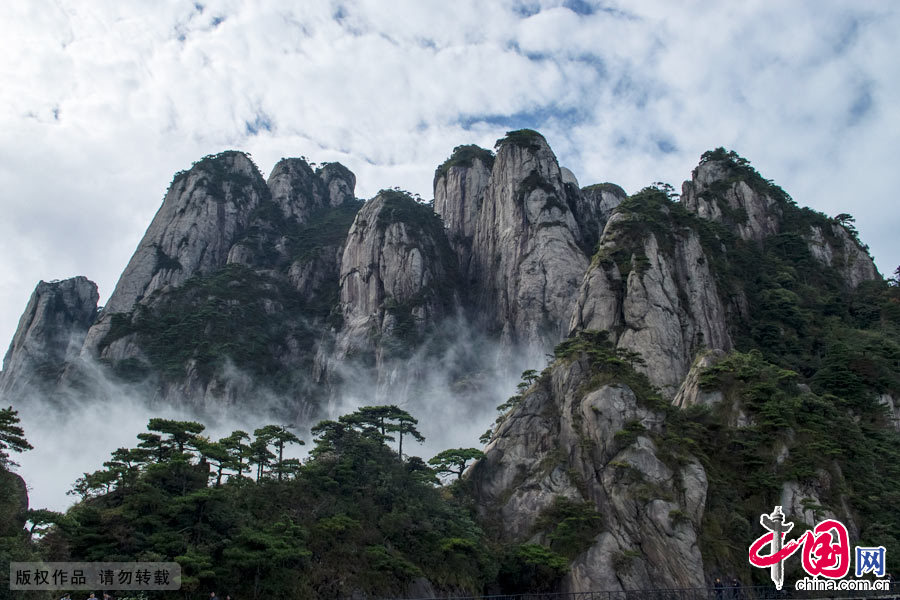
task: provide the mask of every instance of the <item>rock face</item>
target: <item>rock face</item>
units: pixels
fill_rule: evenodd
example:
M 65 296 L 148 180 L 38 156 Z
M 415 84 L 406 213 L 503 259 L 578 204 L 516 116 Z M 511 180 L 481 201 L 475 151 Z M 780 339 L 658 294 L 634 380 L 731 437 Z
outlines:
M 486 330 L 498 333 L 506 345 L 540 357 L 565 336 L 575 293 L 606 222 L 615 208 L 625 197 L 624 190 L 613 184 L 600 184 L 580 190 L 574 174 L 558 165 L 556 158 L 543 137 L 529 129 L 510 133 L 498 143 L 498 156 L 476 146 L 460 146 L 435 173 L 435 212 L 442 216 L 450 242 L 458 257 L 463 299 L 468 301 L 470 316 Z
M 810 226 L 807 238 L 810 252 L 814 258 L 823 264 L 836 269 L 850 287 L 856 287 L 862 282 L 878 279 L 879 275 L 872 259 L 869 255 L 851 235 L 845 227 L 835 222 L 827 225 L 817 226 Z
M 26 523 L 29 500 L 25 481 L 18 475 L 7 470 L 0 466 L 0 538 L 17 536 L 21 535 Z
M 333 382 L 327 368 L 351 357 L 376 370 L 376 380 L 396 382 L 396 363 L 389 374 L 380 371 L 392 358 L 402 359 L 424 343 L 428 329 L 446 327 L 449 319 L 466 319 L 513 354 L 525 347 L 537 361 L 565 336 L 576 292 L 600 230 L 625 193 L 609 183 L 580 190 L 574 174 L 561 168 L 542 135 L 523 129 L 498 142 L 499 155 L 473 146 L 459 147 L 435 175 L 435 210 L 388 194 L 373 199 L 350 228 L 360 204 L 353 198 L 355 176 L 336 162 L 314 169 L 303 159 L 281 159 L 265 182 L 248 155 L 231 151 L 207 157 L 176 175 L 159 210 L 106 305 L 86 335 L 77 362 L 63 358 L 63 382 L 91 388 L 105 384 L 105 366 L 95 370 L 94 360 L 110 366 L 117 377 L 151 386 L 153 398 L 199 405 L 231 404 L 257 386 L 252 371 L 263 363 L 310 380 L 312 386 Z M 258 317 L 267 334 L 253 337 L 247 327 Z M 237 343 L 217 338 L 220 331 L 231 331 Z M 189 330 L 197 339 L 182 339 Z M 256 359 L 243 350 L 253 347 Z
M 715 278 L 709 267 L 710 260 L 695 227 L 677 225 L 667 200 L 649 192 L 640 202 L 615 213 L 607 224 L 600 242 L 598 252 L 581 285 L 571 323 L 571 331 L 592 330 L 609 331 L 618 347 L 639 353 L 647 364 L 642 368 L 668 398 L 674 397 L 689 369 L 697 352 L 703 348 L 728 350 L 733 346 L 726 322 L 726 308 L 720 299 Z M 652 209 L 662 226 L 657 230 L 643 228 L 641 213 Z
M 434 183 L 434 211 L 442 217 L 451 245 L 457 254 L 461 273 L 468 272 L 478 217 L 484 200 L 483 194 L 490 180 L 494 157 L 489 151 L 473 146 L 456 147 L 450 158 L 436 172 Z
M 338 359 L 375 353 L 375 363 L 381 365 L 394 349 L 402 354 L 419 343 L 426 328 L 455 313 L 459 305 L 457 296 L 458 278 L 456 258 L 444 234 L 440 220 L 429 207 L 419 204 L 403 193 L 389 190 L 383 191 L 360 210 L 349 232 L 341 260 L 340 283 L 340 307 L 343 317 L 343 328 L 339 334 L 336 349 Z
M 3 362 L 3 369 L 0 375 L 0 398 L 12 402 L 18 394 L 32 388 L 43 389 L 54 384 L 68 361 L 78 355 L 85 336 L 96 316 L 99 296 L 96 284 L 83 277 L 76 277 L 62 281 L 39 282 L 30 299 Z
M 718 390 L 703 390 L 700 385 L 700 377 L 704 370 L 716 364 L 726 354 L 721 350 L 712 350 L 700 354 L 695 361 L 679 389 L 673 401 L 673 405 L 684 409 L 697 404 L 710 407 L 724 400 L 724 394 Z
M 249 224 L 251 214 L 268 192 L 262 177 L 247 155 L 237 152 L 226 152 L 201 160 L 188 171 L 177 174 L 160 208 L 119 280 L 97 323 L 91 328 L 84 345 L 84 353 L 95 357 L 99 344 L 110 330 L 112 314 L 131 312 L 137 303 L 167 286 L 178 286 L 195 275 L 209 273 L 225 265 L 232 246 Z
M 776 198 L 751 187 L 746 177 L 741 177 L 731 162 L 722 160 L 710 160 L 701 164 L 692 172 L 692 180 L 683 183 L 681 201 L 690 210 L 702 218 L 724 224 L 733 228 L 742 239 L 747 240 L 760 241 L 779 232 L 782 215 L 782 207 Z
M 621 384 L 608 384 L 584 390 L 591 373 L 584 358 L 566 363 L 558 363 L 534 385 L 498 429 L 484 456 L 468 473 L 482 514 L 501 526 L 505 539 L 523 541 L 541 539 L 539 519 L 558 497 L 591 503 L 602 517 L 603 526 L 593 543 L 575 558 L 563 582 L 563 591 L 696 587 L 704 585 L 703 563 L 696 541 L 703 514 L 707 484 L 704 468 L 690 457 L 675 468 L 661 461 L 652 434 L 662 428 L 663 415 L 641 406 L 631 388 Z
M 532 132 L 509 136 L 500 142 L 490 181 L 484 192 L 482 204 L 475 227 L 471 261 L 465 277 L 472 285 L 470 292 L 475 312 L 488 329 L 498 331 L 507 343 L 540 348 L 544 352 L 567 334 L 564 324 L 571 313 L 574 297 L 588 262 L 581 246 L 580 230 L 568 205 L 566 188 L 556 159 L 543 137 Z
M 769 237 L 783 232 L 788 213 L 798 211 L 784 191 L 765 180 L 742 159 L 735 156 L 730 157 L 719 150 L 704 156 L 704 160 L 692 173 L 692 179 L 683 183 L 681 202 L 689 210 L 701 218 L 719 223 L 734 231 L 742 240 L 760 243 Z M 861 282 L 877 279 L 879 275 L 871 257 L 845 226 L 819 213 L 803 233 L 812 256 L 821 263 L 835 268 L 849 287 L 857 287 Z
M 879 403 L 885 407 L 888 420 L 891 425 L 896 431 L 900 432 L 900 403 L 891 394 L 882 394 L 879 398 Z
M 348 201 L 354 200 L 355 175 L 338 163 L 327 163 L 316 173 L 305 160 L 297 158 L 280 159 L 269 176 L 267 184 L 273 201 L 280 209 L 285 218 L 301 223 L 307 222 L 311 214 L 326 207 L 337 207 Z
M 69 367 L 67 381 L 99 387 L 105 376 L 91 367 L 90 362 L 95 357 L 111 365 L 116 377 L 148 386 L 154 399 L 212 409 L 237 402 L 267 404 L 279 393 L 304 398 L 303 406 L 291 407 L 290 414 L 307 421 L 315 413 L 316 395 L 310 390 L 314 358 L 319 342 L 327 337 L 326 319 L 338 301 L 339 260 L 348 229 L 360 205 L 353 197 L 355 175 L 338 163 L 325 164 L 314 171 L 304 159 L 283 159 L 275 167 L 267 185 L 249 157 L 239 152 L 227 152 L 198 161 L 190 170 L 177 175 L 162 205 L 99 319 L 86 338 L 80 362 Z
M 594 254 L 603 231 L 604 227 L 615 209 L 627 196 L 624 190 L 616 184 L 608 183 L 603 183 L 581 188 L 580 193 L 573 193 L 574 189 L 567 186 L 567 190 L 570 201 L 570 206 L 581 231 L 583 241 L 583 245 L 589 256 Z

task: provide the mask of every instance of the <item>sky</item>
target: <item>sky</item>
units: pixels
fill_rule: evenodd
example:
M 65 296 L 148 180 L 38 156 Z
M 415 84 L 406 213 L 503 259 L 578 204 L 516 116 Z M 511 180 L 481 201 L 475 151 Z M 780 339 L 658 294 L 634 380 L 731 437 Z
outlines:
M 900 131 L 900 4 L 893 2 L 706 2 L 473 1 L 245 2 L 234 1 L 16 0 L 0 3 L 0 293 L 0 353 L 5 349 L 36 282 L 83 275 L 98 283 L 103 303 L 159 206 L 172 176 L 203 156 L 232 148 L 250 152 L 265 176 L 282 156 L 305 156 L 315 162 L 341 161 L 358 175 L 357 196 L 370 198 L 381 188 L 397 186 L 430 199 L 434 170 L 458 144 L 476 143 L 488 148 L 508 130 L 527 127 L 539 130 L 582 185 L 611 180 L 631 193 L 656 180 L 681 186 L 704 151 L 721 145 L 737 151 L 797 200 L 829 215 L 851 212 L 882 273 L 890 274 L 900 261 L 900 218 L 894 188 Z

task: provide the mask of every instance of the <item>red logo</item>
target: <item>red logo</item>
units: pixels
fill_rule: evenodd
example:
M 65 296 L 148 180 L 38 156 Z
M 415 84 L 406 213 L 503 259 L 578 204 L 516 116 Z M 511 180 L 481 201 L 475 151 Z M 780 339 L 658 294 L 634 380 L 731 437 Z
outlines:
M 762 568 L 772 567 L 772 579 L 780 590 L 783 579 L 783 561 L 790 557 L 802 546 L 802 566 L 811 577 L 820 576 L 832 579 L 838 579 L 846 576 L 850 567 L 850 547 L 847 529 L 840 521 L 830 519 L 817 524 L 813 530 L 808 530 L 795 540 L 785 542 L 785 536 L 793 527 L 792 523 L 785 522 L 780 506 L 770 515 L 761 515 L 761 524 L 769 531 L 753 542 L 749 549 L 749 561 L 754 566 Z M 772 550 L 769 554 L 764 555 L 760 552 L 767 546 Z

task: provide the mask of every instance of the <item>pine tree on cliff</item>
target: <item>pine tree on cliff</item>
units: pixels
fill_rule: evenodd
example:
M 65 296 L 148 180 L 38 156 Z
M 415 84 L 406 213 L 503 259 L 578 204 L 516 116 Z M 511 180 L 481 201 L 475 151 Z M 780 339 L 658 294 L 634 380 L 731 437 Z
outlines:
M 9 451 L 19 453 L 33 449 L 24 436 L 24 429 L 18 425 L 19 421 L 18 414 L 11 406 L 5 409 L 0 409 L 0 467 L 5 468 L 18 465 L 10 459 Z

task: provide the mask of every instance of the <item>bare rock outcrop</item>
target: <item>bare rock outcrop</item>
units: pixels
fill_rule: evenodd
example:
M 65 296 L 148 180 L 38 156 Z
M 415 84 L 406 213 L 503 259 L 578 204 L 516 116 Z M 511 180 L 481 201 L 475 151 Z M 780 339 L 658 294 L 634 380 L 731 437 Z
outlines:
M 239 152 L 227 152 L 198 161 L 190 170 L 177 175 L 163 203 L 98 321 L 87 336 L 80 361 L 67 367 L 67 382 L 81 382 L 87 387 L 101 387 L 108 374 L 91 362 L 97 358 L 111 367 L 114 379 L 142 385 L 140 392 L 158 400 L 214 411 L 232 404 L 277 405 L 275 390 L 305 399 L 287 412 L 306 422 L 315 413 L 316 393 L 310 389 L 315 354 L 328 329 L 325 322 L 338 300 L 339 260 L 348 229 L 361 203 L 354 200 L 355 175 L 338 163 L 327 163 L 313 170 L 305 159 L 284 159 L 274 168 L 267 185 L 249 157 Z
M 340 308 L 343 318 L 343 326 L 338 336 L 335 355 L 337 359 L 374 353 L 378 365 L 394 350 L 406 351 L 415 345 L 427 327 L 454 313 L 458 306 L 457 287 L 457 261 L 444 233 L 440 219 L 429 206 L 418 203 L 406 194 L 391 190 L 383 190 L 360 210 L 350 229 L 341 260 L 340 283 Z
M 672 403 L 680 408 L 687 408 L 698 404 L 709 407 L 719 403 L 724 399 L 724 394 L 719 390 L 706 390 L 701 387 L 701 376 L 704 370 L 714 365 L 725 356 L 725 352 L 721 350 L 712 350 L 700 353 L 697 357 L 675 396 Z
M 681 201 L 686 208 L 702 218 L 721 223 L 734 229 L 740 238 L 747 240 L 760 241 L 779 232 L 783 209 L 779 200 L 762 185 L 751 174 L 743 172 L 732 160 L 706 160 L 693 170 L 691 181 L 685 181 L 682 187 Z
M 483 194 L 490 180 L 494 157 L 490 151 L 472 145 L 455 147 L 452 155 L 436 170 L 434 182 L 434 211 L 440 215 L 447 230 L 450 243 L 457 254 L 461 272 L 467 272 L 472 250 L 472 246 L 479 214 L 483 203 Z
M 98 321 L 90 330 L 85 341 L 83 355 L 95 356 L 101 342 L 110 330 L 112 314 L 132 312 L 137 303 L 167 286 L 176 287 L 195 275 L 209 273 L 225 265 L 233 244 L 244 232 L 249 224 L 252 212 L 269 193 L 262 177 L 249 157 L 244 153 L 230 151 L 202 159 L 189 170 L 176 175 L 160 208 L 120 278 Z
M 327 163 L 316 171 L 302 158 L 284 158 L 277 163 L 269 177 L 267 183 L 271 193 L 272 200 L 281 210 L 285 218 L 301 223 L 306 223 L 312 213 L 326 207 L 335 207 L 354 199 L 355 175 L 339 163 Z
M 607 222 L 615 209 L 627 196 L 626 192 L 618 185 L 611 183 L 601 183 L 582 188 L 579 193 L 573 193 L 573 190 L 569 189 L 570 205 L 580 229 L 583 241 L 583 245 L 589 256 L 593 255 Z
M 618 347 L 638 353 L 646 363 L 641 368 L 669 399 L 674 397 L 699 351 L 706 348 L 730 351 L 732 343 L 726 320 L 727 311 L 718 293 L 716 280 L 710 268 L 710 259 L 695 228 L 680 224 L 671 215 L 679 207 L 671 206 L 660 192 L 647 192 L 633 204 L 616 211 L 607 224 L 596 254 L 580 288 L 571 323 L 571 331 L 586 330 L 608 331 Z M 659 225 L 655 228 L 645 226 L 648 211 Z
M 96 284 L 80 276 L 68 280 L 38 283 L 27 305 L 3 362 L 3 369 L 0 373 L 0 397 L 11 402 L 19 395 L 30 390 L 39 390 L 56 383 L 67 362 L 78 355 L 88 330 L 96 318 L 99 295 Z
M 660 432 L 665 415 L 643 406 L 628 385 L 608 384 L 584 389 L 592 374 L 585 358 L 557 364 L 533 386 L 497 430 L 483 457 L 468 473 L 481 513 L 500 525 L 505 539 L 524 542 L 540 535 L 540 518 L 558 497 L 592 504 L 602 519 L 602 528 L 590 545 L 574 559 L 563 582 L 564 591 L 618 590 L 654 587 L 695 587 L 704 585 L 703 563 L 697 543 L 707 487 L 705 469 L 691 457 L 674 466 L 661 460 L 653 435 Z
M 762 244 L 768 237 L 787 232 L 797 232 L 806 239 L 810 254 L 822 264 L 835 268 L 849 287 L 857 287 L 861 282 L 877 279 L 879 275 L 871 256 L 844 224 L 808 209 L 799 209 L 782 189 L 758 174 L 746 160 L 733 153 L 719 149 L 704 155 L 700 165 L 693 170 L 691 181 L 683 182 L 681 200 L 683 206 L 701 218 L 722 224 L 732 230 L 741 239 Z
M 861 282 L 879 279 L 879 275 L 871 256 L 849 232 L 846 227 L 838 223 L 831 223 L 818 226 L 812 224 L 806 237 L 811 255 L 822 264 L 835 268 L 842 277 L 849 287 L 857 287 Z
M 497 331 L 507 344 L 549 349 L 566 335 L 565 323 L 571 313 L 575 294 L 588 262 L 581 246 L 581 234 L 572 211 L 568 206 L 566 189 L 557 160 L 545 139 L 534 131 L 513 132 L 499 142 L 497 155 L 475 227 L 471 261 L 465 277 L 474 286 L 470 291 L 475 312 L 488 329 Z

